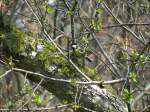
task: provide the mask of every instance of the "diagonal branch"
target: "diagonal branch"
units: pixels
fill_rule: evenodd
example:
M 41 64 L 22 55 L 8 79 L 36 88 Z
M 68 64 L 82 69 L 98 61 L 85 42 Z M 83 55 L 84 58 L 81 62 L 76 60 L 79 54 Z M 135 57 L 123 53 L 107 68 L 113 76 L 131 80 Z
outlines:
M 53 81 L 56 81 L 64 83 L 71 83 L 69 84 L 74 83 L 76 85 L 102 85 L 100 84 L 105 85 L 109 85 L 119 83 L 121 83 L 125 81 L 126 80 L 122 78 L 120 79 L 113 80 L 107 81 L 93 81 L 85 82 L 81 81 L 83 82 L 79 81 L 75 81 L 62 79 L 58 78 L 60 79 L 57 78 L 49 77 L 40 73 L 38 73 L 26 70 L 17 68 L 12 68 L 12 69 L 7 71 L 6 70 L 7 74 L 5 72 L 5 77 L 8 73 L 9 71 L 9 73 L 13 71 L 18 72 L 25 73 L 29 75 L 29 74 L 32 75 L 38 76 L 45 79 Z
M 110 8 L 109 8 L 105 2 L 101 3 L 102 7 L 113 17 L 114 17 L 114 18 L 119 24 L 123 24 L 123 22 L 116 17 L 114 13 L 113 15 L 113 13 Z M 137 40 L 143 44 L 145 44 L 132 30 L 125 25 L 122 25 L 122 27 L 133 35 Z

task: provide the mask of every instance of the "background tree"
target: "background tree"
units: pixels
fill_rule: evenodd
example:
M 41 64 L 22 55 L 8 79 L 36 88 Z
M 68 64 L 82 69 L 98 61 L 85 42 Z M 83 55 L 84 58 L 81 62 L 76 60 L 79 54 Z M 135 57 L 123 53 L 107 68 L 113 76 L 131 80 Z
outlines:
M 0 64 L 1 80 L 0 87 L 0 106 L 1 110 L 18 111 L 22 110 L 27 111 L 75 111 L 86 112 L 90 111 L 95 112 L 110 112 L 118 112 L 149 111 L 149 75 L 149 50 L 150 46 L 149 35 L 149 7 L 150 3 L 149 0 L 142 1 L 138 0 L 130 0 L 126 1 L 122 0 L 107 1 L 103 0 L 34 0 L 16 0 L 10 1 L 3 0 L 0 4 Z

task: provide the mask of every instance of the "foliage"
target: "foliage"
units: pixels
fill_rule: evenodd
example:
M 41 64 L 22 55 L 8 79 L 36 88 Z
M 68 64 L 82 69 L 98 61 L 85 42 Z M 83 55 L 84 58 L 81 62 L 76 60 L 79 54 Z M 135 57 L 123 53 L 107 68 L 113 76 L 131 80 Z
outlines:
M 80 69 L 88 76 L 92 79 L 95 80 L 101 80 L 101 75 L 96 71 L 98 70 L 91 68 L 85 67 Z
M 124 99 L 126 102 L 131 103 L 134 98 L 132 93 L 131 93 L 126 89 L 124 89 Z
M 129 72 L 129 81 L 132 82 L 137 82 L 138 76 L 135 72 L 131 72 L 130 74 Z
M 25 51 L 24 44 L 25 44 L 24 41 L 25 33 L 17 29 L 13 29 L 12 32 L 8 33 L 10 34 L 5 34 L 5 36 L 4 40 L 1 41 L 5 42 L 2 44 L 6 45 L 6 46 L 8 49 L 10 53 L 15 53 L 13 54 L 21 53 Z
M 0 63 L 8 69 L 12 69 L 14 67 L 26 70 L 32 71 L 34 74 L 22 73 L 26 77 L 29 82 L 24 82 L 23 90 L 17 89 L 18 93 L 15 100 L 9 101 L 7 102 L 9 108 L 13 108 L 14 102 L 18 105 L 25 102 L 25 100 L 31 97 L 31 104 L 29 108 L 34 106 L 41 107 L 43 100 L 43 90 L 46 89 L 56 95 L 63 104 L 71 104 L 73 109 L 81 111 L 84 106 L 89 108 L 95 111 L 103 111 L 99 108 L 107 107 L 112 111 L 110 105 L 114 107 L 118 112 L 117 108 L 126 107 L 121 105 L 120 100 L 112 100 L 107 93 L 114 94 L 115 98 L 119 97 L 125 101 L 128 106 L 129 112 L 134 111 L 136 106 L 138 109 L 140 104 L 144 106 L 140 108 L 140 111 L 144 111 L 144 109 L 148 107 L 149 98 L 145 97 L 145 94 L 141 94 L 139 91 L 145 92 L 145 85 L 148 85 L 149 79 L 149 63 L 150 59 L 149 54 L 149 31 L 148 24 L 141 24 L 148 21 L 150 4 L 149 0 L 142 1 L 138 0 L 129 0 L 125 1 L 119 0 L 110 1 L 98 0 L 56 0 L 52 1 L 32 0 L 28 0 L 23 3 L 19 1 L 2 0 L 0 3 Z M 75 83 L 87 80 L 80 74 L 80 70 L 89 78 L 94 81 L 109 80 L 113 80 L 125 78 L 125 81 L 116 82 L 119 84 L 100 85 L 98 90 L 102 91 L 102 95 L 97 94 L 97 85 L 78 85 Z M 6 75 L 6 81 L 0 81 L 6 83 L 6 91 L 10 91 L 14 83 L 10 81 L 11 77 L 7 76 L 7 71 L 1 67 L 0 76 Z M 42 75 L 49 78 L 44 80 L 41 86 L 43 86 L 42 90 L 39 89 L 32 93 L 34 91 L 33 82 L 40 83 Z M 30 27 L 37 28 L 32 23 L 39 23 L 41 26 L 41 31 L 30 33 Z M 21 28 L 16 27 L 17 18 L 21 20 L 25 28 Z M 97 100 L 97 95 L 102 100 L 103 104 L 101 106 Z M 140 96 L 139 104 L 131 104 Z M 0 109 L 1 107 L 1 90 L 0 92 Z M 39 73 L 43 74 L 40 76 L 36 75 Z M 77 46 L 74 48 L 71 46 L 73 45 Z M 53 39 L 54 43 L 49 40 Z M 119 96 L 115 94 L 119 92 Z M 104 94 L 108 97 L 103 97 Z M 92 61 L 88 60 L 89 57 Z
M 44 12 L 47 12 L 49 14 L 54 12 L 54 8 L 53 7 L 49 5 L 47 1 L 46 0 L 43 4 L 43 8 Z
M 34 93 L 32 98 L 32 102 L 36 104 L 36 105 L 40 105 L 42 102 L 41 97 L 37 92 L 36 94 Z

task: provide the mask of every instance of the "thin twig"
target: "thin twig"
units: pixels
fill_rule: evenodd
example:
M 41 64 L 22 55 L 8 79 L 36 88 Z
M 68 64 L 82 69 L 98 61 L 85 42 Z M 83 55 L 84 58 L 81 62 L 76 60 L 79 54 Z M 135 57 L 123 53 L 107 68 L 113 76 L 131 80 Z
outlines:
M 76 111 L 77 109 L 77 99 L 79 90 L 79 86 L 77 84 L 76 87 L 76 92 L 74 100 L 75 106 L 74 110 Z
M 63 105 L 57 106 L 57 105 L 53 107 L 45 108 L 41 108 L 29 109 L 31 110 L 27 109 L 21 109 L 21 111 L 28 111 L 26 112 L 33 111 L 31 112 L 36 111 L 41 111 L 52 110 L 62 108 L 72 106 L 69 104 L 65 105 Z M 10 112 L 14 111 L 17 111 L 17 109 L 0 109 L 0 111 L 8 111 L 6 112 L 10 111 L 8 112 L 12 111 Z
M 31 100 L 33 95 L 38 88 L 44 80 L 45 79 L 41 79 L 41 80 L 35 88 L 32 93 L 28 99 L 24 104 L 19 107 L 20 108 L 16 110 L 18 111 L 22 110 L 23 107 L 28 104 Z
M 150 23 L 124 23 L 115 25 L 102 26 L 102 29 L 110 28 L 117 27 L 130 26 L 150 26 Z
M 91 109 L 81 106 L 81 108 L 88 112 L 98 112 Z
M 12 69 L 9 70 L 4 73 L 5 74 L 0 75 L 0 79 L 1 79 L 7 75 L 11 72 L 12 72 Z
M 123 22 L 116 17 L 114 13 L 113 15 L 113 13 L 110 8 L 109 8 L 105 2 L 103 2 L 102 5 L 103 8 L 109 12 L 112 17 L 114 17 L 114 18 L 119 24 L 123 24 Z M 137 40 L 143 44 L 145 44 L 133 31 L 129 28 L 123 25 L 122 27 L 133 35 Z
M 45 75 L 39 73 L 33 72 L 27 70 L 16 68 L 12 68 L 13 71 L 27 73 L 29 76 L 29 74 L 36 75 L 49 80 L 62 82 L 65 83 L 73 83 L 77 85 L 77 84 L 82 85 L 97 85 L 102 84 L 106 85 L 111 84 L 120 83 L 124 81 L 124 79 L 123 78 L 109 81 L 94 81 L 84 82 L 74 81 L 70 80 L 60 79 L 49 77 Z

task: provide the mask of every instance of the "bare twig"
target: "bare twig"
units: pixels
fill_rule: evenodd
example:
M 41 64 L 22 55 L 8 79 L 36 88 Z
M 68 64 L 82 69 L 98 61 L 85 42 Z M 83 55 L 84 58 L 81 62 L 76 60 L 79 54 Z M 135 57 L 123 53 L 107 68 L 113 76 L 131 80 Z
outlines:
M 12 72 L 12 69 L 9 70 L 4 73 L 5 74 L 0 75 L 0 79 L 1 79 L 7 75 L 11 72 Z
M 116 17 L 114 13 L 113 15 L 113 13 L 110 8 L 109 8 L 105 2 L 103 2 L 102 5 L 103 8 L 110 13 L 111 16 L 115 18 L 114 19 L 120 24 L 123 24 L 123 22 Z M 137 40 L 143 44 L 145 44 L 132 30 L 124 25 L 122 27 L 133 35 Z
M 81 106 L 81 108 L 88 112 L 97 112 L 93 110 L 85 107 Z
M 105 51 L 102 46 L 93 33 L 91 34 L 92 36 L 95 40 L 96 41 L 101 52 L 108 61 L 112 67 L 116 74 L 114 74 L 116 75 L 112 77 L 116 78 L 117 77 L 121 77 L 121 74 L 119 72 L 117 66 L 116 68 L 116 64 L 115 66 L 112 61 Z
M 16 110 L 18 111 L 22 110 L 23 107 L 29 103 L 32 98 L 33 95 L 38 88 L 44 80 L 45 79 L 41 79 L 41 80 L 35 88 L 32 93 L 28 99 L 24 104 L 19 107 L 20 108 Z
M 147 112 L 148 109 L 150 109 L 150 105 L 148 105 L 148 106 L 144 108 L 141 112 Z
M 21 111 L 31 112 L 36 111 L 42 111 L 53 110 L 62 108 L 72 106 L 69 104 L 65 105 L 61 105 L 59 106 L 57 105 L 53 107 L 46 108 L 42 108 L 28 109 L 21 109 Z M 8 112 L 17 111 L 17 109 L 0 109 L 0 111 L 7 111 Z
M 36 75 L 49 80 L 62 82 L 65 83 L 72 83 L 82 85 L 94 85 L 105 84 L 103 85 L 112 84 L 119 83 L 124 81 L 124 79 L 120 78 L 122 79 L 118 79 L 109 81 L 96 81 L 82 82 L 74 81 L 70 80 L 58 79 L 50 77 L 47 76 L 39 73 L 29 71 L 17 68 L 12 68 L 13 71 L 27 73 L 29 76 L 29 74 Z
M 135 106 L 142 97 L 144 96 L 145 92 L 145 91 L 149 90 L 150 88 L 150 84 L 148 84 L 145 88 L 144 90 L 146 90 L 142 92 L 133 100 L 133 102 L 131 103 L 131 107 L 134 108 L 135 108 Z
M 117 27 L 130 26 L 150 26 L 150 23 L 124 23 L 115 25 L 102 26 L 102 29 L 110 28 Z

